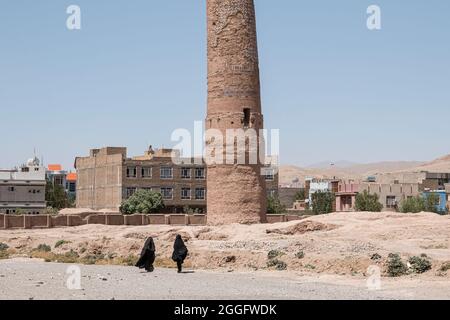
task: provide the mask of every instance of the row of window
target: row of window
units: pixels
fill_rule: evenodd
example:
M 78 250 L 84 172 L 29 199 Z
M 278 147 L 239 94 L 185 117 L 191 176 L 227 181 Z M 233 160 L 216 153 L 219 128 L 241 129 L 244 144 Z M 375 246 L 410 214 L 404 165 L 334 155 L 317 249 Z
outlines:
M 172 167 L 160 167 L 160 179 L 173 179 L 174 173 Z M 153 167 L 140 167 L 140 178 L 146 178 L 150 179 L 153 175 Z M 204 180 L 206 177 L 206 173 L 205 168 L 194 168 L 194 178 L 200 180 Z M 180 168 L 180 175 L 182 179 L 192 179 L 192 168 Z M 132 167 L 127 167 L 126 174 L 128 178 L 138 178 L 138 167 Z
M 36 194 L 37 192 L 37 194 L 41 193 L 41 190 L 39 189 L 29 189 L 28 192 L 31 193 Z M 12 186 L 13 187 L 8 187 L 8 191 L 11 192 L 15 192 L 16 190 L 16 188 Z
M 185 188 L 181 188 L 181 200 L 206 200 L 206 190 L 204 187 L 200 187 L 193 189 L 187 187 Z M 174 187 L 162 187 L 158 189 L 164 200 L 173 200 L 174 196 Z M 132 196 L 138 189 L 134 187 L 126 188 L 126 197 L 128 198 Z M 154 188 L 141 188 L 143 189 L 152 191 Z

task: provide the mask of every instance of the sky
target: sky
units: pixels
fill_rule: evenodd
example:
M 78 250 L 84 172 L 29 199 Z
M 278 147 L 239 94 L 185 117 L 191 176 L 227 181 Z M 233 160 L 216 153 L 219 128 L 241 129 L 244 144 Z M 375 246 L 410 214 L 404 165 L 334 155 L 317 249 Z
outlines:
M 176 145 L 171 140 L 171 133 L 178 128 L 194 129 L 194 121 L 202 121 L 206 114 L 206 0 L 177 0 L 167 1 L 145 0 L 39 0 L 0 0 L 0 168 L 10 168 L 26 161 L 34 152 L 47 163 L 59 163 L 71 170 L 76 156 L 86 156 L 91 148 L 107 146 L 127 146 L 129 156 L 143 154 L 148 145 L 170 147 Z M 346 160 L 363 163 L 387 160 L 429 160 L 450 153 L 450 1 L 446 0 L 340 0 L 255 0 L 257 17 L 263 108 L 266 129 L 280 129 L 280 159 L 282 164 L 304 165 L 318 162 Z M 366 27 L 367 7 L 373 3 L 381 8 L 381 30 L 371 31 Z M 67 7 L 73 3 L 81 8 L 81 30 L 67 30 Z

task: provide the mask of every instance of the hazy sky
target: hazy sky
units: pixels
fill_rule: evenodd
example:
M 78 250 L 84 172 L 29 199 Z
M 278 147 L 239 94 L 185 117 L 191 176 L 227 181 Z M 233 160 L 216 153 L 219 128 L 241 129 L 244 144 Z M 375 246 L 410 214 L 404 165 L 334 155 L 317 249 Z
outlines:
M 32 156 L 34 147 L 47 163 L 61 163 L 70 169 L 76 156 L 87 155 L 90 148 L 109 145 L 129 147 L 129 155 L 141 154 L 150 145 L 171 147 L 170 135 L 175 128 L 192 129 L 194 120 L 204 120 L 206 109 L 206 33 L 205 0 L 94 0 L 0 0 L 0 167 L 12 167 Z M 337 161 L 343 159 L 359 162 L 386 160 L 428 160 L 450 152 L 450 1 L 446 0 L 340 0 L 278 0 L 256 0 L 263 104 L 266 127 L 281 129 L 281 161 L 286 164 L 306 164 L 328 160 Z M 372 4 L 380 5 L 382 12 L 382 31 L 369 31 L 366 26 L 366 8 Z M 72 4 L 80 5 L 82 15 L 82 31 L 69 31 L 66 27 L 66 8 Z

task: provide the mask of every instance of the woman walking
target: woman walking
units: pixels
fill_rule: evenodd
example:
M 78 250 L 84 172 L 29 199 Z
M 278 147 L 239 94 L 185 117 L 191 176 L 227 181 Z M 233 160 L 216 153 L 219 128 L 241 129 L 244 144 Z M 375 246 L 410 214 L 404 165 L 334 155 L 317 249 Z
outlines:
M 156 251 L 154 242 L 152 237 L 151 237 L 146 240 L 146 241 L 142 250 L 140 258 L 136 265 L 136 267 L 141 268 L 139 269 L 144 269 L 148 272 L 153 272 L 154 270 L 153 264 L 155 260 L 155 251 Z
M 187 256 L 188 252 L 188 250 L 183 241 L 181 235 L 177 235 L 176 238 L 174 245 L 174 249 L 172 257 L 173 261 L 177 262 L 178 273 L 182 273 L 182 265 Z

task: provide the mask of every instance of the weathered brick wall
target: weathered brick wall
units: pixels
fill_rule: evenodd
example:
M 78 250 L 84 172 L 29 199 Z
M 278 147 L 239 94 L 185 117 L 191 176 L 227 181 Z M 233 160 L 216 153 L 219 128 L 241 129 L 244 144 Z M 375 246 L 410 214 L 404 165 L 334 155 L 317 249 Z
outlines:
M 87 217 L 87 224 L 102 224 L 106 225 L 106 215 L 91 215 Z
M 39 216 L 33 215 L 0 215 L 0 230 L 5 228 L 4 220 L 6 223 L 6 229 L 43 228 L 70 227 L 79 226 L 87 224 L 98 224 L 116 226 L 127 225 L 131 226 L 152 225 L 206 225 L 208 216 L 200 214 L 193 215 L 175 214 L 168 215 L 160 214 L 153 214 L 149 215 L 141 214 L 130 215 L 108 214 L 92 214 L 84 219 L 78 215 L 60 216 L 53 216 L 43 215 Z M 305 216 L 287 215 L 267 215 L 268 223 L 274 223 L 298 220 L 305 218 Z
M 172 225 L 186 225 L 187 219 L 186 220 L 186 215 L 169 215 L 169 224 Z
M 267 217 L 268 223 L 274 223 L 285 222 L 286 220 L 286 216 L 284 215 L 268 215 Z
M 65 216 L 53 216 L 51 217 L 52 223 L 51 221 L 52 227 L 67 227 L 67 217 Z
M 204 215 L 191 215 L 187 218 L 189 218 L 189 224 L 192 225 L 205 225 L 207 221 L 206 220 L 206 216 Z
M 108 225 L 123 225 L 124 223 L 124 216 L 122 215 L 107 215 L 106 220 Z
M 48 224 L 48 216 L 46 215 L 37 215 L 35 216 L 25 216 L 26 219 L 29 219 L 29 224 L 27 225 L 31 228 L 46 228 Z
M 164 215 L 150 215 L 147 217 L 148 219 L 149 224 L 156 225 L 165 225 L 166 223 L 166 216 Z
M 19 215 L 19 216 L 6 215 L 6 222 L 7 228 L 23 228 L 25 227 L 24 222 L 24 217 Z
M 138 214 L 136 215 L 129 215 L 124 216 L 124 224 L 126 225 L 135 226 L 139 226 L 143 224 L 143 215 Z

